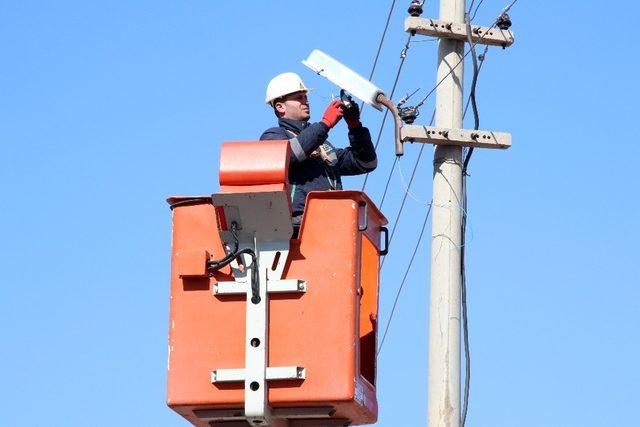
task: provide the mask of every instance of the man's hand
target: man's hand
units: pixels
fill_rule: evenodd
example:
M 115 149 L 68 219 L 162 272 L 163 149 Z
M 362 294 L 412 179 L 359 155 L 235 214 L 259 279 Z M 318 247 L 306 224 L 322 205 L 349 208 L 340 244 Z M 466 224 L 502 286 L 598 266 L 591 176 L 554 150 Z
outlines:
M 343 112 L 341 106 L 342 106 L 342 102 L 338 100 L 335 100 L 328 106 L 326 110 L 322 119 L 322 122 L 330 128 L 330 129 L 334 127 L 343 116 Z
M 344 107 L 344 112 L 343 116 L 349 128 L 353 128 L 361 126 L 360 117 L 360 110 L 358 104 L 355 102 L 351 101 L 348 108 Z

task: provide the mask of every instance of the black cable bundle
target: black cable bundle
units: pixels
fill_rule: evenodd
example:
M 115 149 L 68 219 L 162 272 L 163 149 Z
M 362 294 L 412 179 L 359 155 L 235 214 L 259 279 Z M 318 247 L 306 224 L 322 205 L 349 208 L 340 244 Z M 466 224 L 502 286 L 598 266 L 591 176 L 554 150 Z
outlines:
M 211 260 L 207 261 L 207 268 L 209 272 L 217 271 L 228 265 L 239 256 L 243 254 L 247 254 L 252 258 L 251 275 L 252 303 L 257 304 L 260 302 L 259 289 L 258 262 L 255 252 L 249 248 L 239 250 L 239 241 L 237 231 L 238 225 L 235 221 L 231 223 L 231 231 L 234 241 L 234 248 L 224 258 L 217 260 Z

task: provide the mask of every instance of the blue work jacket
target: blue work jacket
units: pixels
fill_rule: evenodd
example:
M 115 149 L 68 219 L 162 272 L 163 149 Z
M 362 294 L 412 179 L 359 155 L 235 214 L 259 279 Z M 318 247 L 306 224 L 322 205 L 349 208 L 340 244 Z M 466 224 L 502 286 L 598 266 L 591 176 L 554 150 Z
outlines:
M 349 129 L 348 135 L 350 146 L 346 148 L 336 148 L 331 146 L 335 155 L 334 161 L 330 163 L 321 156 L 313 155 L 321 145 L 328 143 L 327 139 L 329 131 L 328 126 L 321 122 L 310 124 L 305 121 L 280 118 L 278 122 L 279 126 L 267 129 L 259 139 L 264 140 L 290 140 L 291 154 L 289 173 L 289 182 L 291 186 L 292 213 L 294 217 L 299 217 L 303 212 L 307 194 L 312 191 L 342 190 L 341 176 L 363 174 L 373 171 L 377 165 L 377 158 L 369 130 L 365 127 L 360 126 Z

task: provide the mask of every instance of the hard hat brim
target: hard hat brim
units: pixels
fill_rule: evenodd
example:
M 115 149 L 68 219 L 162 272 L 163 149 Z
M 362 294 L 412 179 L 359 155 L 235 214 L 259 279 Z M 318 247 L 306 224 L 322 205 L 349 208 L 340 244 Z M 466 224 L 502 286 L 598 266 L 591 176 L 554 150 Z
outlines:
M 288 93 L 289 94 L 282 95 L 276 98 L 268 100 L 265 103 L 268 105 L 273 105 L 273 102 L 276 100 L 289 95 L 299 92 L 310 93 L 314 91 L 314 88 L 306 88 L 304 89 L 303 89 Z

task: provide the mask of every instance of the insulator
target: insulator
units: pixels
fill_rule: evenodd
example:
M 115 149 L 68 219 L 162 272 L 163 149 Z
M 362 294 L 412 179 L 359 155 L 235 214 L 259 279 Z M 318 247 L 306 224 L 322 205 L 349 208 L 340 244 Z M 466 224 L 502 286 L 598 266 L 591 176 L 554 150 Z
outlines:
M 512 26 L 512 22 L 508 14 L 506 12 L 501 14 L 498 18 L 496 22 L 497 27 L 502 30 L 507 30 Z
M 412 0 L 412 1 L 408 9 L 408 13 L 412 16 L 414 17 L 418 17 L 423 13 L 423 9 L 422 4 L 419 0 Z
M 398 114 L 402 121 L 407 124 L 413 124 L 419 114 L 418 108 L 414 106 L 410 106 L 408 107 L 397 107 Z

